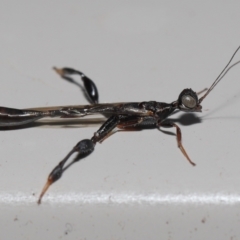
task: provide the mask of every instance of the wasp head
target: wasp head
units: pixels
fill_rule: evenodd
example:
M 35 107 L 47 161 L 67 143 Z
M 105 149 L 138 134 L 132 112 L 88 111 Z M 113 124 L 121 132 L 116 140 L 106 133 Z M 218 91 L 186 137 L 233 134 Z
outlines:
M 177 103 L 177 105 L 180 110 L 186 112 L 201 112 L 202 107 L 199 103 L 198 97 L 196 93 L 191 89 L 184 89 L 180 94 Z

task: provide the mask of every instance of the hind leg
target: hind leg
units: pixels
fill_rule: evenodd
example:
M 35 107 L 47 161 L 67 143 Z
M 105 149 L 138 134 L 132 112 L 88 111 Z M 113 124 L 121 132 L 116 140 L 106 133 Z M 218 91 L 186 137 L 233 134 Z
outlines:
M 78 156 L 74 162 L 75 162 L 87 156 L 93 152 L 95 147 L 96 143 L 99 142 L 103 141 L 106 137 L 110 136 L 113 129 L 119 125 L 120 126 L 124 126 L 136 124 L 140 121 L 137 117 L 128 117 L 120 115 L 113 115 L 100 127 L 98 131 L 94 133 L 93 137 L 90 139 L 85 139 L 78 142 L 76 146 L 74 146 L 72 150 L 67 154 L 65 158 L 61 161 L 59 163 L 51 172 L 48 177 L 47 181 L 42 191 L 38 200 L 38 204 L 40 204 L 43 196 L 51 184 L 55 182 L 60 179 L 63 173 L 67 168 L 65 165 L 67 161 L 71 156 L 72 154 L 77 152 Z

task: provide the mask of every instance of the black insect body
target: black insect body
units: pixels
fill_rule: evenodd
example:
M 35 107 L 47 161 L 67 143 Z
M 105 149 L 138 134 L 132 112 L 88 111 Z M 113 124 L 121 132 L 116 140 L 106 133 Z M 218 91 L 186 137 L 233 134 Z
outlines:
M 240 48 L 239 46 L 228 63 L 214 82 L 209 89 L 205 89 L 200 93 L 207 92 L 198 100 L 198 94 L 191 89 L 184 89 L 180 94 L 177 100 L 170 103 L 158 102 L 154 101 L 100 104 L 98 102 L 98 93 L 97 88 L 93 81 L 86 77 L 82 72 L 69 68 L 61 68 L 63 69 L 54 68 L 56 72 L 60 74 L 63 78 L 70 79 L 70 75 L 75 74 L 80 75 L 83 82 L 87 97 L 92 104 L 88 105 L 82 105 L 59 107 L 54 107 L 23 109 L 16 109 L 4 107 L 0 107 L 0 127 L 7 127 L 24 125 L 42 118 L 47 117 L 56 118 L 54 117 L 69 118 L 84 117 L 84 116 L 96 114 L 101 114 L 105 116 L 110 116 L 103 124 L 98 131 L 94 133 L 91 139 L 87 139 L 81 140 L 53 170 L 48 177 L 47 182 L 42 191 L 38 200 L 39 205 L 43 196 L 51 184 L 60 179 L 63 173 L 67 168 L 65 165 L 70 156 L 77 151 L 78 155 L 78 160 L 92 153 L 97 142 L 101 142 L 112 134 L 115 128 L 126 129 L 134 129 L 154 127 L 159 128 L 170 128 L 174 127 L 176 130 L 177 144 L 183 154 L 192 165 L 196 165 L 191 160 L 183 147 L 181 139 L 182 138 L 181 131 L 178 125 L 167 119 L 171 114 L 178 110 L 186 112 L 201 112 L 202 107 L 201 103 L 204 99 L 233 65 L 229 67 L 230 64 L 235 55 Z

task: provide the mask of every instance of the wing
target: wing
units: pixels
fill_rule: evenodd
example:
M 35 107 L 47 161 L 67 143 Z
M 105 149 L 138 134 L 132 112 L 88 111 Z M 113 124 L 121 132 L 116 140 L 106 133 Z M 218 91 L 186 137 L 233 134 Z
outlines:
M 153 113 L 139 106 L 140 103 L 136 102 L 131 103 L 107 103 L 103 104 L 81 105 L 64 106 L 48 107 L 31 108 L 23 109 L 17 109 L 4 107 L 0 107 L 0 127 L 24 125 L 42 118 L 48 117 L 53 118 L 57 117 L 66 118 L 72 118 L 83 117 L 87 115 L 99 114 L 106 115 L 129 115 L 144 116 L 148 116 Z

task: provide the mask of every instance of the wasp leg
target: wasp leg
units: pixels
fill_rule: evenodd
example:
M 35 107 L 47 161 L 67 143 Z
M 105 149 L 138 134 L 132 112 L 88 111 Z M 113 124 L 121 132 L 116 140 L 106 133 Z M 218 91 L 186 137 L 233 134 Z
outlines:
M 75 162 L 87 156 L 93 152 L 95 147 L 96 143 L 102 141 L 106 138 L 111 135 L 112 130 L 116 127 L 124 127 L 137 125 L 141 120 L 141 118 L 137 118 L 132 116 L 114 115 L 113 115 L 100 127 L 98 131 L 94 133 L 93 137 L 90 139 L 86 139 L 79 142 L 77 144 L 57 166 L 53 169 L 49 175 L 46 183 L 42 191 L 38 200 L 38 204 L 40 204 L 42 198 L 51 184 L 55 182 L 60 179 L 63 173 L 70 165 L 66 167 L 64 167 L 66 163 L 69 158 L 73 153 L 78 152 L 78 157 L 73 161 Z
M 136 128 L 136 125 L 140 124 L 143 120 L 143 118 L 142 117 L 128 116 L 129 117 L 124 117 L 124 119 L 121 119 L 120 123 L 117 126 L 117 128 L 120 128 L 113 131 L 109 132 L 106 136 L 99 141 L 99 143 L 101 143 L 109 137 L 116 133 L 116 132 L 123 131 L 131 131 L 142 130 Z
M 65 169 L 64 168 L 63 169 L 64 165 L 68 159 L 73 153 L 78 152 L 80 156 L 80 157 L 84 157 L 90 154 L 94 149 L 94 144 L 91 140 L 87 139 L 86 139 L 79 142 L 78 143 L 67 155 L 51 172 L 48 177 L 47 181 L 42 191 L 38 200 L 38 204 L 40 204 L 43 196 L 51 184 L 55 182 L 59 179 L 60 179 Z
M 97 88 L 94 82 L 86 76 L 81 72 L 71 68 L 58 68 L 54 67 L 53 69 L 63 78 L 77 85 L 82 88 L 79 84 L 69 77 L 69 75 L 75 75 L 73 74 L 80 75 L 84 85 L 84 89 L 86 94 L 87 100 L 91 103 L 98 103 L 98 99 L 99 97 Z
M 185 156 L 190 163 L 191 164 L 194 166 L 197 165 L 193 162 L 192 162 L 184 148 L 182 144 L 182 136 L 180 127 L 174 123 L 170 121 L 166 121 L 162 122 L 159 121 L 157 124 L 157 125 L 159 128 L 162 127 L 166 128 L 175 127 L 176 129 L 176 133 L 178 146 L 182 152 L 184 156 Z
M 47 181 L 42 191 L 38 200 L 38 204 L 40 204 L 43 196 L 46 192 L 50 185 L 60 179 L 63 173 L 63 172 L 68 168 L 64 167 L 67 161 L 73 153 L 78 152 L 78 156 L 75 161 L 75 162 L 85 157 L 93 152 L 95 147 L 96 143 L 99 142 L 107 136 L 117 125 L 121 120 L 121 116 L 117 115 L 111 117 L 100 127 L 98 131 L 94 133 L 94 136 L 90 139 L 86 139 L 79 142 L 77 144 L 67 155 L 51 172 L 48 177 Z

